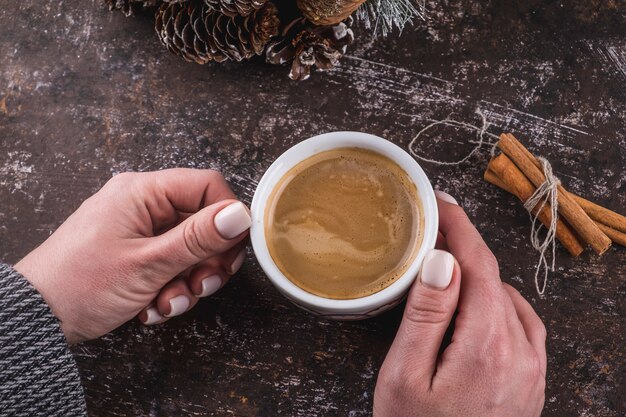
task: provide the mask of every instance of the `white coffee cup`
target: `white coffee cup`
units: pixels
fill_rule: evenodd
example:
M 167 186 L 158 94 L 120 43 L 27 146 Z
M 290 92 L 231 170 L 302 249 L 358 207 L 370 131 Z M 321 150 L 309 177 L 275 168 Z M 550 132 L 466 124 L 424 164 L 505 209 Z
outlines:
M 275 287 L 285 296 L 297 306 L 312 313 L 334 319 L 345 320 L 356 320 L 372 317 L 393 307 L 402 301 L 411 285 L 416 278 L 426 253 L 434 248 L 438 231 L 438 209 L 433 189 L 425 173 L 416 161 L 403 149 L 384 139 L 370 134 L 346 131 L 322 134 L 303 141 L 284 152 L 269 168 L 260 181 L 254 195 L 251 206 L 252 222 L 250 233 L 253 250 L 262 268 Z M 389 158 L 399 165 L 408 175 L 415 185 L 422 204 L 425 228 L 421 245 L 412 263 L 403 275 L 389 286 L 378 292 L 364 297 L 353 299 L 329 299 L 307 292 L 290 281 L 279 269 L 270 255 L 265 236 L 265 210 L 271 193 L 282 177 L 297 164 L 320 152 L 342 147 L 354 147 L 368 149 L 379 153 Z

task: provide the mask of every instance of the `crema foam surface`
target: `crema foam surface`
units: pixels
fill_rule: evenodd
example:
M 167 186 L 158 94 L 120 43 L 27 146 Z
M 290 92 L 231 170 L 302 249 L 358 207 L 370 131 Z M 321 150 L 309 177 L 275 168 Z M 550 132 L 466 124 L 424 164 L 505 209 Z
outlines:
M 404 273 L 413 259 L 422 240 L 424 222 L 421 204 L 415 186 L 403 169 L 390 159 L 375 152 L 359 148 L 340 148 L 317 154 L 295 166 L 281 180 L 272 193 L 265 214 L 266 238 L 271 256 L 284 275 L 296 285 L 309 292 L 326 298 L 341 299 L 359 298 L 378 292 L 392 283 Z

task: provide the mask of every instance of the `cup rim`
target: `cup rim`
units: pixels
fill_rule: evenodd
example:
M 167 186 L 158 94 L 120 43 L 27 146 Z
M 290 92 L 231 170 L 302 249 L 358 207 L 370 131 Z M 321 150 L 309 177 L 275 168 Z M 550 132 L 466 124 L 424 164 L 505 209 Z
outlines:
M 386 139 L 367 133 L 348 131 L 339 131 L 316 135 L 297 144 L 288 149 L 277 158 L 266 171 L 259 182 L 251 203 L 252 224 L 250 230 L 251 243 L 257 260 L 269 279 L 278 290 L 297 304 L 309 310 L 348 314 L 377 308 L 401 298 L 407 291 L 417 276 L 423 260 L 427 252 L 435 247 L 438 229 L 438 212 L 435 194 L 431 184 L 421 166 L 404 150 Z M 385 288 L 373 294 L 353 299 L 334 299 L 322 297 L 311 293 L 297 286 L 282 273 L 270 255 L 265 236 L 265 211 L 270 194 L 284 174 L 300 162 L 320 152 L 345 147 L 357 147 L 371 150 L 386 156 L 398 164 L 409 176 L 414 183 L 421 201 L 424 217 L 424 233 L 422 242 L 413 261 L 404 273 L 395 281 Z

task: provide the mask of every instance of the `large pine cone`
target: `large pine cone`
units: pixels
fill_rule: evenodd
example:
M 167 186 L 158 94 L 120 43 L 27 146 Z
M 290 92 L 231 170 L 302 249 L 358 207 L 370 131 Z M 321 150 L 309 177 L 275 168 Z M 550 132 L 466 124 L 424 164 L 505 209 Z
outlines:
M 297 0 L 297 4 L 303 15 L 313 23 L 317 25 L 334 25 L 344 20 L 350 16 L 365 0 Z
M 266 59 L 269 64 L 281 64 L 292 63 L 289 75 L 291 79 L 300 81 L 309 78 L 313 66 L 321 70 L 329 69 L 335 66 L 341 57 L 345 54 L 347 47 L 355 39 L 351 28 L 352 18 L 334 25 L 324 26 L 314 26 L 304 18 L 300 17 L 294 20 L 284 28 L 280 36 L 275 40 L 269 43 L 266 50 Z
M 194 0 L 188 3 L 178 4 L 162 4 L 156 14 L 155 30 L 162 43 L 172 52 L 191 62 L 204 64 L 213 60 L 220 62 L 229 59 L 240 61 L 262 53 L 270 38 L 278 34 L 279 22 L 276 8 L 273 3 L 269 2 L 246 16 L 237 15 L 233 16 L 228 16 L 207 5 L 203 0 Z
M 246 16 L 256 10 L 260 9 L 266 4 L 268 0 L 204 0 L 205 3 L 214 10 L 222 13 L 228 16 L 233 17 L 237 15 Z

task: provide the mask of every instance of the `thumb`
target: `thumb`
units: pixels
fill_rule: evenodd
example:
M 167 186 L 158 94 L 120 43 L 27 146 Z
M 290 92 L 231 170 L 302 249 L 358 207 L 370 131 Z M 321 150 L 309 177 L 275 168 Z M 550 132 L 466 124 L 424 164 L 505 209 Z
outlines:
M 169 279 L 201 261 L 227 251 L 245 238 L 251 225 L 251 219 L 249 209 L 242 203 L 235 200 L 224 200 L 206 207 L 195 213 L 173 228 L 161 235 L 149 239 L 148 252 L 148 258 L 152 268 L 157 269 L 160 274 Z
M 410 372 L 418 374 L 420 380 L 426 381 L 430 384 L 436 369 L 439 351 L 446 331 L 451 321 L 458 302 L 460 286 L 460 269 L 453 255 L 445 251 L 433 249 L 426 255 L 421 268 L 419 280 L 414 284 L 409 293 L 402 321 L 395 339 L 389 352 L 388 359 L 397 366 L 401 368 L 410 367 Z

